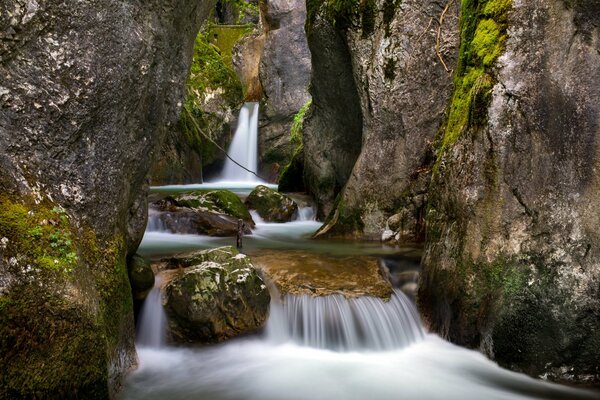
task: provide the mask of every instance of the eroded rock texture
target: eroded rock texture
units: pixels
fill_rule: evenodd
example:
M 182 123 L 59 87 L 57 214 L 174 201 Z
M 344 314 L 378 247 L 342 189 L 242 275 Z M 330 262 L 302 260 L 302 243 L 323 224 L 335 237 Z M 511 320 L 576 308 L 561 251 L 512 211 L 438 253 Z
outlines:
M 514 0 L 507 16 L 508 37 L 504 54 L 486 69 L 491 90 L 488 99 L 471 107 L 469 121 L 453 145 L 449 139 L 440 156 L 430 192 L 431 202 L 427 217 L 428 235 L 419 296 L 425 319 L 431 329 L 460 344 L 481 349 L 504 366 L 553 379 L 598 382 L 600 353 L 600 215 L 598 206 L 600 202 L 600 80 L 600 10 L 596 1 Z M 501 25 L 502 19 L 492 16 Z
M 152 152 L 163 136 L 165 127 L 177 119 L 194 38 L 201 21 L 213 5 L 211 1 L 155 0 L 140 2 L 107 0 L 68 2 L 57 0 L 22 0 L 0 2 L 0 205 L 0 310 L 0 398 L 105 398 L 117 391 L 122 374 L 135 364 L 131 291 L 127 277 L 126 256 L 133 253 L 141 239 L 145 225 L 146 203 L 145 182 Z
M 430 144 L 442 122 L 452 88 L 451 68 L 456 64 L 458 28 L 458 2 L 432 1 L 361 1 L 359 12 L 337 15 L 335 25 L 330 20 L 327 1 L 317 10 L 307 26 L 314 70 L 311 86 L 314 106 L 305 127 L 306 181 L 319 203 L 319 215 L 324 216 L 331 213 L 329 224 L 324 232 L 335 235 L 357 235 L 372 238 L 380 238 L 388 217 L 408 208 L 415 219 L 419 219 L 424 203 L 422 196 L 427 188 Z M 421 226 L 415 223 L 414 239 L 419 239 Z

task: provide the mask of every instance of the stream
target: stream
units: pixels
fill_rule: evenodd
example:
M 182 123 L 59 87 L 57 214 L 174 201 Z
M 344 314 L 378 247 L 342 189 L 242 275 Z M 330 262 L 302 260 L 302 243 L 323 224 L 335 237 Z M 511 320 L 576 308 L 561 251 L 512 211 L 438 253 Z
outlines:
M 456 346 L 427 331 L 422 325 L 413 300 L 419 268 L 420 249 L 391 247 L 378 243 L 309 239 L 322 223 L 314 220 L 314 209 L 309 205 L 300 208 L 294 221 L 286 223 L 266 223 L 254 214 L 256 226 L 251 235 L 244 237 L 243 250 L 257 264 L 265 261 L 301 274 L 312 274 L 324 279 L 339 278 L 344 283 L 346 274 L 360 275 L 366 263 L 378 261 L 386 266 L 395 288 L 390 300 L 361 295 L 350 298 L 337 294 L 328 296 L 284 295 L 272 292 L 269 317 L 263 332 L 214 345 L 199 347 L 170 347 L 164 343 L 165 318 L 160 296 L 160 279 L 147 298 L 139 318 L 137 345 L 140 366 L 126 380 L 123 399 L 134 400 L 166 399 L 173 400 L 301 400 L 474 399 L 597 399 L 599 394 L 554 384 L 503 369 L 478 352 Z M 146 232 L 138 252 L 150 259 L 157 259 L 170 254 L 235 244 L 235 238 L 221 238 L 168 232 L 151 209 Z M 256 171 L 256 134 L 257 104 L 248 104 L 242 111 L 231 153 L 246 158 L 246 168 Z M 243 198 L 259 181 L 246 171 L 229 163 L 218 181 L 204 184 L 152 188 L 153 192 L 224 188 L 232 190 Z M 239 132 L 251 137 L 250 141 L 236 140 Z
M 139 367 L 128 379 L 124 399 L 289 400 L 302 399 L 594 399 L 597 394 L 532 379 L 524 375 L 504 370 L 478 352 L 461 348 L 425 331 L 421 325 L 414 303 L 397 289 L 389 303 L 375 298 L 346 299 L 338 295 L 318 297 L 288 295 L 280 302 L 273 299 L 267 327 L 261 334 L 232 340 L 222 344 L 196 348 L 168 347 L 141 336 L 138 341 Z M 252 235 L 244 238 L 244 251 L 250 254 L 273 250 L 299 250 L 337 257 L 357 256 L 384 257 L 395 256 L 394 260 L 410 259 L 419 250 L 393 248 L 374 243 L 353 243 L 330 241 L 313 241 L 308 238 L 321 224 L 312 220 L 298 221 L 282 224 L 258 223 Z M 177 252 L 233 244 L 233 238 L 217 238 L 195 235 L 183 235 L 157 231 L 147 231 L 139 252 L 151 257 Z M 162 318 L 155 298 L 155 317 Z

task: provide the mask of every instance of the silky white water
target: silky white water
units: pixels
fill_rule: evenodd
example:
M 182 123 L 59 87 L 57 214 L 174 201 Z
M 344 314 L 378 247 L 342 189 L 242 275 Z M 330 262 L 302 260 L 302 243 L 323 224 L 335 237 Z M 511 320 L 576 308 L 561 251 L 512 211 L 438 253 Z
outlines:
M 155 279 L 155 284 L 145 300 L 140 313 L 138 326 L 137 345 L 141 347 L 152 348 L 159 348 L 165 346 L 166 330 L 166 315 L 162 304 L 160 288 L 161 282 L 158 276 Z
M 281 303 L 274 294 L 266 328 L 262 334 L 202 348 L 183 348 L 161 347 L 161 341 L 142 338 L 148 329 L 156 331 L 151 336 L 164 337 L 164 322 L 153 321 L 157 315 L 159 321 L 165 316 L 159 297 L 153 297 L 153 290 L 141 317 L 140 335 L 138 342 L 139 368 L 128 377 L 122 397 L 128 400 L 380 400 L 410 399 L 427 400 L 597 399 L 599 394 L 548 383 L 502 369 L 478 352 L 461 348 L 423 331 L 413 304 L 400 292 L 396 292 L 389 302 L 374 298 L 347 299 L 337 295 L 319 298 L 308 296 L 285 296 Z M 296 221 L 284 224 L 265 223 L 258 219 L 253 234 L 244 238 L 244 249 L 258 252 L 262 249 L 299 249 L 343 256 L 366 254 L 398 254 L 400 250 L 372 243 L 347 243 L 307 240 L 321 224 L 299 215 Z M 155 223 L 147 231 L 140 249 L 143 254 L 154 255 L 234 244 L 235 239 L 166 233 Z
M 224 344 L 199 349 L 183 348 L 139 348 L 140 368 L 128 378 L 123 398 L 131 400 L 178 399 L 215 400 L 357 400 L 419 399 L 470 400 L 549 399 L 596 399 L 596 394 L 540 381 L 502 369 L 479 353 L 457 347 L 433 335 L 424 334 L 412 305 L 400 293 L 395 293 L 390 302 L 372 298 L 349 300 L 337 295 L 324 298 L 286 296 L 282 304 L 273 301 L 266 334 L 262 336 L 231 341 Z
M 259 103 L 246 103 L 240 111 L 237 128 L 235 134 L 228 150 L 228 156 L 219 180 L 229 182 L 259 182 L 259 179 L 251 172 L 249 172 L 233 162 L 231 158 L 249 170 L 255 172 L 258 170 L 258 152 L 257 148 L 258 136 L 258 125 Z
M 271 301 L 270 315 L 267 325 L 267 339 L 275 343 L 293 342 L 302 346 L 339 351 L 375 351 L 399 349 L 423 339 L 424 335 L 416 310 L 408 298 L 401 292 L 396 290 L 388 301 L 371 297 L 352 298 L 348 299 L 340 295 L 317 297 L 305 295 L 288 295 L 280 302 L 276 297 Z

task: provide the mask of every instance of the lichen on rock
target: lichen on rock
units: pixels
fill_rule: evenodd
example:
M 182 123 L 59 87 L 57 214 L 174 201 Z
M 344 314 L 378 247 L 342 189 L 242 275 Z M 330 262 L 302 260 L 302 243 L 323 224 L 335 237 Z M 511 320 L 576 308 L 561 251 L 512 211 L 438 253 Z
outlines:
M 168 317 L 169 335 L 174 343 L 204 343 L 217 342 L 261 329 L 266 320 L 269 306 L 270 296 L 265 284 L 251 263 L 249 258 L 231 247 L 223 247 L 186 255 L 177 256 L 167 260 L 171 265 L 176 264 L 183 268 L 165 271 L 168 281 L 164 287 L 165 297 L 165 307 Z

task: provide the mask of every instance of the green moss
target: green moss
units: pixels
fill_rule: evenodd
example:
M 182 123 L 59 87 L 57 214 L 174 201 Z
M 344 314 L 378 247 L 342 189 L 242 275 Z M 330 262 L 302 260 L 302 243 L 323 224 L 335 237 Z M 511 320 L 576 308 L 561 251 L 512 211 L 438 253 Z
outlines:
M 251 215 L 245 205 L 235 193 L 227 190 L 203 190 L 201 191 L 195 191 L 179 195 L 174 199 L 179 206 L 195 208 L 204 208 L 214 212 L 230 215 L 234 217 L 242 219 L 249 222 L 252 221 Z
M 298 148 L 303 145 L 302 135 L 303 137 L 302 131 L 304 120 L 306 113 L 310 108 L 312 104 L 312 99 L 309 99 L 300 109 L 294 116 L 293 121 L 291 128 L 290 134 L 291 138 L 291 142 L 295 147 L 295 152 L 298 152 Z
M 14 202 L 4 197 L 0 197 L 0 239 L 5 237 L 8 252 L 16 255 L 15 260 L 22 264 L 70 273 L 76 267 L 78 260 L 77 252 L 75 246 L 69 217 L 63 209 L 47 203 L 26 205 Z
M 461 8 L 461 41 L 458 66 L 455 72 L 454 85 L 454 90 L 438 154 L 438 163 L 447 148 L 454 144 L 467 129 L 480 126 L 485 122 L 492 89 L 495 82 L 491 68 L 505 48 L 508 13 L 511 8 L 511 0 L 463 0 Z
M 357 16 L 360 10 L 360 0 L 307 0 L 307 32 L 309 33 L 317 15 L 319 14 L 333 25 L 341 29 L 345 29 L 350 26 L 353 18 Z
M 0 363 L 5 366 L 0 373 L 0 398 L 75 398 L 103 399 L 108 397 L 109 366 L 117 357 L 118 344 L 131 339 L 123 336 L 127 323 L 132 329 L 132 303 L 129 285 L 125 269 L 125 241 L 120 239 L 115 247 L 105 243 L 99 243 L 91 230 L 75 226 L 66 212 L 48 200 L 36 203 L 31 199 L 15 199 L 0 195 L 0 235 L 3 257 L 8 261 L 6 274 L 12 279 L 0 299 Z
M 233 49 L 236 43 L 242 38 L 254 30 L 253 25 L 211 25 L 206 36 L 209 39 L 210 43 L 218 48 L 224 62 L 229 68 L 233 68 L 232 57 Z

